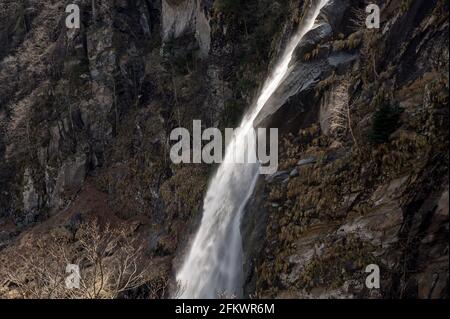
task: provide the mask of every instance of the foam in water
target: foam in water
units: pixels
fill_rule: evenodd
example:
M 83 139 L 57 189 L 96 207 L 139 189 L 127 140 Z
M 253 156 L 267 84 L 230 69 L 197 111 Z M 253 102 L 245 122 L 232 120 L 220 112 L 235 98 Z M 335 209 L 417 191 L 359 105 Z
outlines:
M 271 75 L 266 81 L 264 86 L 256 103 L 244 117 L 239 130 L 228 146 L 223 164 L 219 167 L 209 186 L 205 199 L 201 224 L 182 266 L 176 277 L 181 289 L 173 296 L 179 298 L 217 298 L 220 293 L 230 296 L 242 297 L 243 268 L 242 251 L 242 241 L 240 231 L 240 224 L 244 208 L 254 189 L 258 176 L 259 164 L 233 164 L 233 155 L 238 154 L 248 154 L 248 147 L 252 150 L 256 147 L 254 143 L 246 143 L 247 136 L 253 128 L 253 123 L 258 114 L 266 103 L 290 72 L 289 66 L 295 49 L 306 33 L 313 29 L 316 20 L 322 8 L 329 0 L 319 0 L 311 7 L 298 31 L 289 42 L 282 57 Z

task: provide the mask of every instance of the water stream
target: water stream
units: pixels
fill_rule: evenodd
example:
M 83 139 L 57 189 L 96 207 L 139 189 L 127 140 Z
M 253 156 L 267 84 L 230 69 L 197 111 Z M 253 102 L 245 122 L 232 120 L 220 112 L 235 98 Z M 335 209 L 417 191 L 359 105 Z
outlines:
M 176 276 L 180 288 L 173 297 L 182 298 L 217 298 L 220 293 L 229 297 L 233 296 L 242 297 L 243 283 L 243 265 L 242 240 L 240 232 L 240 224 L 245 206 L 252 194 L 259 175 L 259 164 L 234 164 L 233 159 L 240 154 L 246 154 L 256 148 L 256 144 L 247 142 L 249 132 L 253 130 L 253 122 L 263 107 L 290 72 L 289 66 L 296 48 L 306 33 L 313 29 L 321 9 L 329 0 L 316 0 L 306 14 L 296 34 L 292 37 L 278 63 L 266 81 L 255 104 L 249 110 L 241 122 L 240 129 L 228 145 L 223 164 L 218 169 L 209 186 L 204 202 L 202 221 L 182 266 Z

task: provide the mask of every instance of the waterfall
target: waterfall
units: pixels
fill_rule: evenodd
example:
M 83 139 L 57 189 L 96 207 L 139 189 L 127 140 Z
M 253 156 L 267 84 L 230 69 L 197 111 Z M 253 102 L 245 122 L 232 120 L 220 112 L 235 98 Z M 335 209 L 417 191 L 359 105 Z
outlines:
M 181 268 L 176 276 L 180 288 L 173 297 L 182 298 L 217 298 L 218 294 L 224 294 L 230 296 L 242 297 L 243 268 L 242 243 L 240 231 L 240 224 L 243 211 L 247 202 L 254 190 L 259 173 L 259 164 L 234 164 L 233 159 L 241 154 L 246 154 L 256 148 L 256 144 L 248 142 L 248 136 L 253 129 L 253 122 L 263 107 L 289 73 L 289 66 L 295 49 L 306 33 L 313 29 L 321 9 L 329 0 L 318 0 L 311 6 L 301 24 L 298 31 L 289 42 L 279 62 L 272 73 L 266 81 L 256 102 L 243 118 L 240 128 L 228 145 L 223 163 L 221 164 L 210 183 L 204 202 L 202 222 Z

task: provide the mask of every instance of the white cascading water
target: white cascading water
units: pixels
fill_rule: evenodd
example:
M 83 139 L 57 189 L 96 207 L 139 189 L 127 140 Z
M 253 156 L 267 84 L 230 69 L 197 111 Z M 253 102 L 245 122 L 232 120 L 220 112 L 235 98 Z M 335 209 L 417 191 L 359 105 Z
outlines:
M 186 299 L 207 298 L 216 298 L 220 295 L 242 297 L 243 266 L 242 245 L 240 230 L 240 224 L 244 208 L 254 189 L 259 173 L 259 164 L 234 164 L 233 159 L 256 150 L 256 144 L 246 142 L 248 135 L 253 129 L 253 123 L 258 114 L 289 72 L 289 66 L 295 49 L 306 33 L 313 29 L 321 9 L 329 0 L 318 0 L 309 10 L 298 31 L 289 42 L 279 63 L 275 68 L 273 73 L 266 81 L 257 102 L 244 117 L 239 130 L 228 145 L 223 163 L 219 167 L 209 186 L 204 203 L 202 221 L 188 254 L 185 258 L 184 263 L 176 277 L 180 287 L 173 297 Z

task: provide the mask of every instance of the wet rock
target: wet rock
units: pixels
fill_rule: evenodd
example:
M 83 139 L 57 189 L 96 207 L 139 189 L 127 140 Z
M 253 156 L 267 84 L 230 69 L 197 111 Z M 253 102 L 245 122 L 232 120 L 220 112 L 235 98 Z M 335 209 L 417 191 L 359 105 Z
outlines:
M 284 84 L 277 89 L 259 113 L 254 122 L 254 127 L 267 126 L 266 121 L 270 118 L 276 117 L 278 113 L 280 117 L 284 119 L 284 124 L 286 124 L 286 120 L 290 116 L 285 112 L 284 107 L 287 106 L 290 99 L 305 94 L 321 79 L 331 74 L 332 68 L 325 59 L 318 59 L 306 63 L 299 61 L 292 66 L 292 71 L 285 80 Z M 299 113 L 298 106 L 295 110 L 297 114 Z
M 289 173 L 286 171 L 280 171 L 268 176 L 265 179 L 266 182 L 269 183 L 277 182 L 282 181 L 289 177 Z
M 331 27 L 328 23 L 324 23 L 307 33 L 304 37 L 301 43 L 299 44 L 294 53 L 297 60 L 303 60 L 305 54 L 309 53 L 317 47 L 317 45 L 320 41 L 324 41 L 328 40 L 331 36 L 333 31 Z
M 333 0 L 328 3 L 322 10 L 322 14 L 334 30 L 340 30 L 342 27 L 342 20 L 344 17 L 346 12 L 349 8 L 350 0 Z
M 245 212 L 242 219 L 241 229 L 243 248 L 243 266 L 245 282 L 244 289 L 244 295 L 248 295 L 253 292 L 256 286 L 257 274 L 255 271 L 254 262 L 260 255 L 264 248 L 265 229 L 267 228 L 269 211 L 264 200 L 264 196 L 260 195 L 264 193 L 265 184 L 262 178 L 257 183 L 254 193 L 247 204 Z M 273 255 L 272 251 L 267 255 Z
M 283 83 L 274 93 L 259 113 L 254 122 L 254 127 L 267 126 L 270 119 L 279 118 L 284 119 L 284 125 L 287 124 L 285 119 L 295 118 L 294 114 L 312 111 L 313 105 L 307 105 L 305 110 L 296 109 L 292 110 L 289 106 L 290 99 L 295 98 L 300 99 L 320 81 L 325 79 L 334 72 L 342 74 L 351 67 L 358 57 L 358 55 L 344 52 L 329 52 L 326 45 L 321 47 L 319 54 L 316 58 L 310 61 L 304 61 L 304 54 L 310 51 L 318 44 L 322 41 L 326 41 L 332 35 L 338 32 L 335 25 L 331 25 L 326 22 L 307 33 L 304 39 L 297 50 L 295 62 L 291 66 L 292 70 Z M 332 20 L 339 21 L 344 13 L 338 8 L 339 4 L 331 1 L 327 9 L 331 16 L 326 19 L 332 22 Z M 344 8 L 348 4 L 346 0 L 338 1 L 338 3 L 345 3 Z M 337 9 L 338 15 L 331 14 Z

